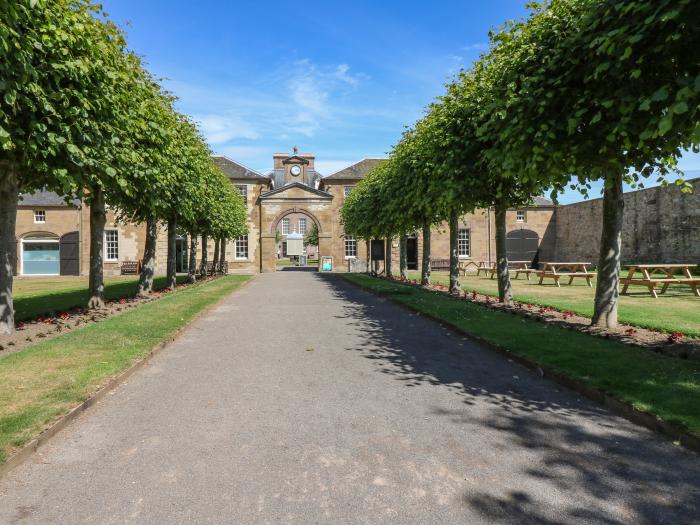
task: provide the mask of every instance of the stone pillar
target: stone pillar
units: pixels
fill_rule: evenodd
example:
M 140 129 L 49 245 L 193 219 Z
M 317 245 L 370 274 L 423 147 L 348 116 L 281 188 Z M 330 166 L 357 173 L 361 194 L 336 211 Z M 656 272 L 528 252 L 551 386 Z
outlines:
M 332 256 L 332 239 L 330 234 L 319 233 L 319 244 L 318 248 L 319 254 L 319 270 L 320 268 L 323 255 L 324 256 Z M 343 261 L 337 261 L 334 257 L 333 264 L 333 271 L 341 271 L 344 270 L 337 265 L 342 264 L 345 262 Z
M 261 265 L 260 272 L 272 272 L 276 271 L 276 237 L 274 233 L 270 234 L 268 233 L 261 236 L 261 244 L 260 249 Z

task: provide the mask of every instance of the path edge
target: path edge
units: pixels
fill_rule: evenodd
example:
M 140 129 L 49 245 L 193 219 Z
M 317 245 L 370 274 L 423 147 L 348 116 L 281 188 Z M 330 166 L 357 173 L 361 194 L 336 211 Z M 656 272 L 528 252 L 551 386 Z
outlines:
M 217 307 L 225 300 L 256 279 L 256 274 L 252 274 L 251 278 L 247 280 L 230 293 L 204 308 L 182 326 L 173 332 L 162 341 L 154 346 L 150 351 L 123 371 L 110 379 L 82 402 L 57 419 L 47 428 L 11 455 L 4 463 L 0 464 L 0 479 L 30 458 L 45 444 L 80 415 L 107 395 L 136 372 L 144 367 L 167 347 L 181 337 L 185 330 L 202 317 Z
M 688 450 L 700 454 L 700 438 L 691 434 L 685 429 L 677 425 L 663 420 L 652 414 L 640 411 L 628 403 L 585 384 L 565 374 L 531 359 L 514 353 L 501 345 L 491 342 L 433 314 L 422 312 L 406 304 L 401 303 L 391 298 L 389 294 L 381 294 L 364 285 L 340 277 L 343 281 L 377 297 L 383 297 L 399 307 L 429 319 L 446 327 L 458 334 L 469 338 L 487 348 L 500 354 L 532 371 L 557 383 L 593 401 L 635 424 L 657 433 Z M 432 290 L 423 290 L 427 292 Z

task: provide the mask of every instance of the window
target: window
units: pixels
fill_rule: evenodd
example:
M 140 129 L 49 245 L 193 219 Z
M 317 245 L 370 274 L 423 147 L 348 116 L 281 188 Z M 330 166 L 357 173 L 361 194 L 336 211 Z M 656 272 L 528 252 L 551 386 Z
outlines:
M 244 203 L 247 203 L 247 185 L 235 185 L 238 190 L 241 196 Z
M 517 210 L 516 213 L 516 221 L 519 222 L 526 222 L 526 211 L 524 210 Z
M 347 236 L 344 241 L 345 249 L 345 258 L 353 258 L 357 257 L 357 241 L 352 236 Z
M 458 256 L 463 257 L 470 257 L 470 229 L 466 228 L 459 228 L 458 233 L 457 246 Z
M 235 242 L 235 259 L 248 259 L 248 235 L 243 235 L 245 236 L 238 237 Z
M 118 246 L 118 230 L 105 230 L 105 261 L 117 261 L 119 253 Z
M 44 210 L 34 210 L 34 223 L 41 224 L 45 223 L 46 221 L 46 211 Z
M 302 234 L 302 235 L 306 233 L 306 218 L 299 218 L 298 225 L 298 233 Z
M 346 197 L 346 199 L 351 192 L 354 187 L 355 186 L 348 185 L 350 186 L 344 186 L 344 197 Z
M 290 233 L 290 221 L 288 218 L 284 218 L 283 220 L 282 218 L 282 235 L 286 235 Z

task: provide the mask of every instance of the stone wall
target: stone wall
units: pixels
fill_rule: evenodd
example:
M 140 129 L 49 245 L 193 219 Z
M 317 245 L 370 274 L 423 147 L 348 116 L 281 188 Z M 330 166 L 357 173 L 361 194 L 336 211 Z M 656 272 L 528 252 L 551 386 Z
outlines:
M 622 263 L 676 263 L 681 262 L 700 263 L 700 179 L 690 180 L 694 187 L 693 193 L 681 193 L 679 186 L 657 187 L 627 193 L 624 197 L 625 207 L 622 240 Z M 602 226 L 602 212 L 603 202 L 601 198 L 558 207 L 555 218 L 556 228 L 556 242 L 553 252 L 547 253 L 558 260 L 582 260 L 597 264 Z

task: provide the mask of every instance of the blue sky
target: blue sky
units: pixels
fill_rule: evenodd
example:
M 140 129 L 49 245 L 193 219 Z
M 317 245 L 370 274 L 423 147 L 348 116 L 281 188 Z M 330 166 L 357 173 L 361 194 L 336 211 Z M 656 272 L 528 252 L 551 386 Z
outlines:
M 303 151 L 316 153 L 318 170 L 325 176 L 363 157 L 383 157 L 405 128 L 421 116 L 423 108 L 441 92 L 445 81 L 462 67 L 468 67 L 485 48 L 489 29 L 526 13 L 524 0 L 412 2 L 385 1 L 321 2 L 146 0 L 103 0 L 103 6 L 112 19 L 127 30 L 129 46 L 144 57 L 150 70 L 164 79 L 165 85 L 179 97 L 178 109 L 198 120 L 213 150 L 260 171 L 270 170 L 273 152 L 289 152 L 295 144 Z M 700 155 L 689 155 L 681 162 L 682 169 L 700 170 Z M 581 199 L 573 192 L 562 197 L 562 203 Z

